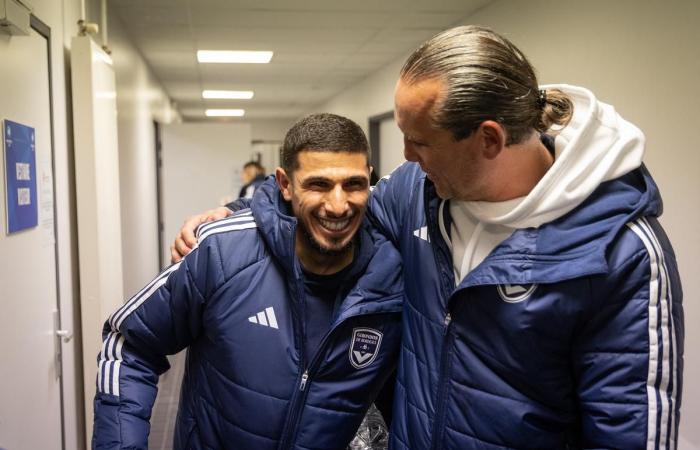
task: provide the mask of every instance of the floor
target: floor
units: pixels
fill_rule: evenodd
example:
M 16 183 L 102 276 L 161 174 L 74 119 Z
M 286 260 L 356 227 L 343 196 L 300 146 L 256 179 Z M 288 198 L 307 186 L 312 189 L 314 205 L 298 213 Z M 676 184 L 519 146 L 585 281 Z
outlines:
M 162 376 L 159 381 L 158 392 L 151 419 L 151 431 L 149 437 L 149 444 L 148 448 L 151 450 L 171 450 L 173 447 L 173 436 L 177 412 L 181 381 L 184 373 L 185 359 L 186 352 L 184 351 L 169 358 L 171 365 L 171 369 Z

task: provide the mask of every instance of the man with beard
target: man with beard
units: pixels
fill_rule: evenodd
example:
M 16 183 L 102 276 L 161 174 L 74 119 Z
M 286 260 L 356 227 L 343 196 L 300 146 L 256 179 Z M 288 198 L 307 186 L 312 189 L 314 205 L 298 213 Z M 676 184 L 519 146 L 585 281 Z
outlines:
M 399 254 L 388 241 L 370 229 L 364 215 L 369 193 L 369 147 L 361 128 L 350 120 L 332 114 L 316 114 L 298 121 L 287 133 L 282 150 L 282 167 L 257 190 L 250 206 L 228 218 L 199 227 L 197 248 L 180 262 L 174 264 L 108 318 L 104 328 L 95 402 L 94 449 L 146 448 L 151 409 L 155 399 L 158 376 L 169 368 L 166 357 L 187 347 L 188 351 L 175 435 L 175 449 L 282 449 L 295 448 L 340 449 L 348 444 L 382 385 L 394 370 L 399 349 L 403 290 Z

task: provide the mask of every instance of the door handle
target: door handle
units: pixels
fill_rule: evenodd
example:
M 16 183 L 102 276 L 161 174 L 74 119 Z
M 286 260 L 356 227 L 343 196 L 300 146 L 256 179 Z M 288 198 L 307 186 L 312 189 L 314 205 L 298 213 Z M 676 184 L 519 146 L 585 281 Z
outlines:
M 73 337 L 73 333 L 67 330 L 56 330 L 56 335 L 60 337 L 64 343 L 68 343 Z

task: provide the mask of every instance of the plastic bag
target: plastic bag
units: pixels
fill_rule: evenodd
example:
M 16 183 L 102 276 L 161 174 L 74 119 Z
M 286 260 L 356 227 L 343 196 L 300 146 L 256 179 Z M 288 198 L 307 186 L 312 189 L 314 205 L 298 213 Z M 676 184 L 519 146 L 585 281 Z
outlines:
M 388 430 L 385 422 L 379 410 L 372 404 L 368 411 L 359 428 L 354 439 L 352 440 L 347 448 L 349 450 L 386 450 L 388 446 Z

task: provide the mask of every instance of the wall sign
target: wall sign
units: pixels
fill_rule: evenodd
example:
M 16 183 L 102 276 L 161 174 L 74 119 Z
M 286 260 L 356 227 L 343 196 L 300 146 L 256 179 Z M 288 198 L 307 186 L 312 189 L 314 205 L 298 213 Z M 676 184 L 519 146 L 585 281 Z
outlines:
M 4 132 L 6 197 L 7 215 L 7 226 L 8 234 L 37 226 L 38 220 L 36 169 L 35 134 L 34 128 L 5 119 L 3 128 Z

